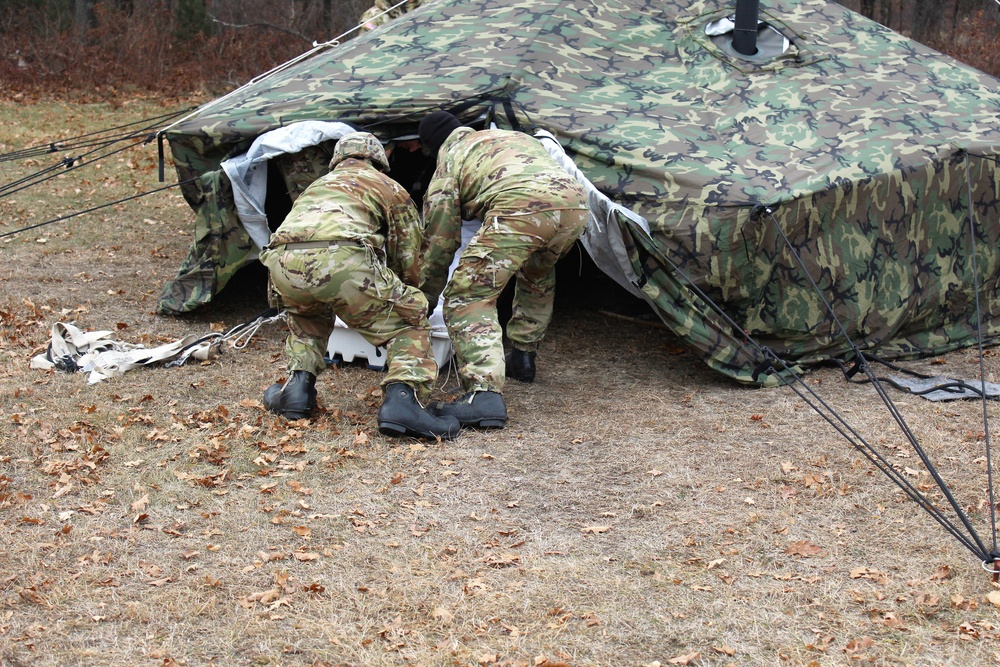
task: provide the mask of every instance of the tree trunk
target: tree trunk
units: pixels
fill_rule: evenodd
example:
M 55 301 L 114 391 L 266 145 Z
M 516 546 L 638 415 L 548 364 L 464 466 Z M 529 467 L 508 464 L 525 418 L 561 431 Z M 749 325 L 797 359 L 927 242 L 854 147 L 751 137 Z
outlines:
M 94 17 L 93 10 L 93 0 L 74 0 L 73 5 L 73 32 L 76 42 L 82 44 L 86 42 L 88 33 L 93 26 Z
M 912 33 L 913 38 L 919 41 L 924 41 L 929 37 L 933 36 L 936 27 L 941 20 L 942 7 L 938 0 L 915 0 L 912 7 Z

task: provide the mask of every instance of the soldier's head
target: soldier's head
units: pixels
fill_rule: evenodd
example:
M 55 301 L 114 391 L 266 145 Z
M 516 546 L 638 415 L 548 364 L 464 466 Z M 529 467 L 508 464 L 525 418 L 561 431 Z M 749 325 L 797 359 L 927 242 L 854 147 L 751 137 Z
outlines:
M 424 154 L 430 156 L 436 156 L 442 144 L 454 130 L 461 126 L 461 122 L 452 114 L 446 111 L 436 111 L 429 114 L 422 119 L 418 130 Z
M 329 164 L 329 169 L 332 170 L 345 159 L 352 158 L 366 160 L 381 172 L 389 172 L 389 162 L 383 146 L 375 136 L 366 132 L 354 132 L 345 135 L 338 141 L 334 148 L 332 157 Z

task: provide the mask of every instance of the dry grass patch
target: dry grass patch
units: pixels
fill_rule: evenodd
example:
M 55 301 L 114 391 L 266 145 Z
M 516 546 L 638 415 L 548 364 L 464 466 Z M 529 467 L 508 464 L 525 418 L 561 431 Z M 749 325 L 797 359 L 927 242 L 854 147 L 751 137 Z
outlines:
M 380 374 L 357 366 L 332 369 L 319 380 L 321 413 L 309 422 L 289 423 L 262 410 L 262 389 L 284 375 L 281 327 L 263 328 L 247 348 L 175 369 L 143 368 L 91 386 L 84 376 L 28 370 L 28 360 L 46 345 L 52 323 L 71 320 L 84 330 L 113 329 L 123 340 L 152 344 L 243 322 L 266 307 L 258 275 L 247 275 L 205 312 L 175 319 L 155 315 L 156 297 L 188 251 L 191 214 L 173 191 L 0 240 L 0 438 L 0 663 L 7 665 L 671 665 L 979 665 L 999 660 L 997 609 L 986 599 L 996 588 L 972 556 L 787 389 L 759 390 L 736 386 L 689 357 L 665 331 L 577 307 L 562 307 L 539 355 L 538 382 L 508 385 L 510 424 L 502 432 L 467 432 L 447 444 L 383 438 L 376 430 Z M 981 533 L 987 534 L 982 406 L 973 402 L 936 404 L 889 390 Z M 33 192 L 0 199 L 0 234 L 58 215 L 67 209 L 156 187 L 154 147 L 107 164 L 82 187 L 66 175 Z M 169 111 L 151 101 L 109 109 L 56 104 L 32 107 L 0 103 L 3 151 L 48 140 L 52 131 L 79 133 Z M 806 380 L 891 460 L 924 476 L 869 387 L 847 384 L 835 369 L 815 371 Z M 962 351 L 918 366 L 966 378 L 978 375 L 976 355 Z M 3 183 L 38 165 L 0 163 Z M 997 359 L 989 354 L 986 379 L 996 380 Z M 442 394 L 453 389 L 454 378 L 442 378 Z

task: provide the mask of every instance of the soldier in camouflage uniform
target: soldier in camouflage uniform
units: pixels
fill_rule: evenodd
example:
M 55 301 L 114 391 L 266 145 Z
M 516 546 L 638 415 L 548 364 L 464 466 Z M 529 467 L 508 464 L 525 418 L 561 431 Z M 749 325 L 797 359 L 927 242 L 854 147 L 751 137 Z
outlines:
M 407 0 L 402 5 L 396 0 L 375 0 L 374 5 L 368 9 L 362 14 L 359 22 L 363 31 L 370 31 L 392 19 L 396 18 L 420 6 L 422 0 Z M 400 6 L 394 8 L 398 3 Z
M 581 235 L 588 216 L 585 193 L 581 185 L 561 168 L 538 141 L 523 133 L 500 130 L 476 131 L 462 125 L 452 114 L 439 110 L 422 119 L 419 131 L 424 150 L 438 159 L 424 202 L 425 243 L 421 265 L 421 290 L 428 295 L 444 294 L 444 318 L 456 351 L 459 376 L 466 394 L 452 403 L 436 403 L 429 409 L 437 414 L 456 416 L 462 424 L 484 428 L 504 426 L 508 414 L 501 394 L 506 376 L 530 383 L 535 377 L 535 353 L 551 319 L 555 286 L 555 265 Z M 498 296 L 512 276 L 517 279 L 512 314 L 506 333 L 514 347 L 505 360 L 496 304 Z M 462 219 L 480 219 L 483 225 L 465 249 L 446 288 L 447 271 L 460 244 Z
M 427 300 L 416 287 L 419 275 L 416 261 L 421 242 L 419 217 L 412 201 L 404 189 L 383 173 L 390 168 L 383 148 L 374 135 L 359 132 L 345 135 L 335 146 L 329 173 L 313 183 L 297 198 L 291 211 L 260 254 L 261 261 L 269 268 L 272 284 L 287 311 L 289 331 L 286 341 L 290 377 L 284 384 L 276 383 L 265 392 L 264 401 L 268 409 L 293 419 L 308 418 L 316 404 L 315 379 L 325 369 L 324 352 L 337 315 L 374 346 L 388 344 L 388 372 L 382 384 L 386 396 L 379 413 L 379 428 L 384 434 L 452 438 L 461 430 L 456 419 L 428 414 L 419 401 L 428 398 L 437 376 L 437 365 L 432 353 Z

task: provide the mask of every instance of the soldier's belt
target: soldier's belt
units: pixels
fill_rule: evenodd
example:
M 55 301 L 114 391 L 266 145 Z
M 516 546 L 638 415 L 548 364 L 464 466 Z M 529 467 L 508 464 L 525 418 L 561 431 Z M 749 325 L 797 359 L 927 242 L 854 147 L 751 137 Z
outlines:
M 320 241 L 292 242 L 283 244 L 285 249 L 318 249 L 343 246 L 359 246 L 364 245 L 358 241 L 348 240 L 330 240 L 328 241 Z

